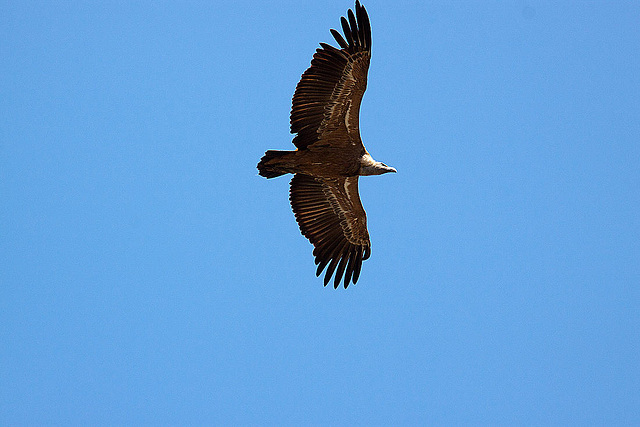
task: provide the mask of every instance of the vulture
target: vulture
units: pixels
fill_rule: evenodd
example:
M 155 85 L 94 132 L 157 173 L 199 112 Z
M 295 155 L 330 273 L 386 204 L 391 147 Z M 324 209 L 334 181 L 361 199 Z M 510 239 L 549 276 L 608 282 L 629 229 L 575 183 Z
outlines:
M 358 280 L 361 270 L 362 262 L 370 257 L 371 247 L 365 212 L 359 196 L 358 187 L 359 176 L 379 175 L 397 170 L 373 159 L 363 145 L 359 130 L 359 109 L 367 83 L 367 76 L 371 54 L 371 29 L 368 15 L 364 7 L 356 0 L 354 13 L 350 8 L 346 17 L 340 18 L 344 37 L 334 29 L 330 30 L 340 48 L 322 42 L 313 56 L 310 67 L 303 73 L 294 93 L 290 118 L 291 133 L 295 135 L 292 142 L 297 148 L 293 151 L 268 150 L 257 165 L 260 176 L 272 178 L 291 173 L 293 177 L 290 183 L 290 204 L 302 234 L 313 244 L 317 277 L 326 268 L 324 283 L 325 287 L 334 275 L 334 288 L 338 287 L 343 277 L 344 288 Z

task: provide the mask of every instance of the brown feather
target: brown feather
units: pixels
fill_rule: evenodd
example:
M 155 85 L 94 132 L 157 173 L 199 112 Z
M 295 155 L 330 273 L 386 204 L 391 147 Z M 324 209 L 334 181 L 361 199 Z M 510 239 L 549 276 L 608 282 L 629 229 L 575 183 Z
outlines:
M 321 48 L 316 51 L 311 62 L 311 67 L 304 72 L 294 94 L 290 120 L 291 132 L 297 134 L 293 141 L 298 149 L 305 149 L 323 139 L 324 132 L 339 130 L 339 123 L 345 123 L 345 115 L 350 111 L 350 127 L 342 132 L 346 132 L 342 138 L 334 138 L 335 144 L 351 146 L 351 140 L 356 140 L 359 152 L 364 150 L 360 138 L 358 124 L 358 112 L 365 89 L 370 56 L 370 46 L 366 41 L 370 36 L 370 28 L 365 9 L 358 3 L 356 7 L 357 20 L 352 10 L 348 10 L 348 20 L 342 16 L 341 22 L 344 38 L 335 30 L 330 31 L 339 44 L 340 49 L 325 43 L 320 43 Z M 346 105 L 350 105 L 350 110 L 347 110 Z
M 366 228 L 366 215 L 360 201 L 357 189 L 357 177 L 330 179 L 324 179 L 302 174 L 295 174 L 291 181 L 290 188 L 290 199 L 292 208 L 302 234 L 309 239 L 314 246 L 313 254 L 317 265 L 316 275 L 320 275 L 326 266 L 325 284 L 329 282 L 335 271 L 334 283 L 336 287 L 344 276 L 345 288 L 351 281 L 356 282 L 360 271 L 363 251 L 370 246 L 368 232 Z

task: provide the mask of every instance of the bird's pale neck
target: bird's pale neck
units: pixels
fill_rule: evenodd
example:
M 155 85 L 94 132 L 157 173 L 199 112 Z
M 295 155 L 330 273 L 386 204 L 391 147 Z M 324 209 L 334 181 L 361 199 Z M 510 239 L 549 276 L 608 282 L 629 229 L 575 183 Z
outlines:
M 367 153 L 361 157 L 361 165 L 359 173 L 360 176 L 374 175 L 378 175 L 391 172 L 397 172 L 395 168 L 387 166 L 384 163 L 376 161 Z

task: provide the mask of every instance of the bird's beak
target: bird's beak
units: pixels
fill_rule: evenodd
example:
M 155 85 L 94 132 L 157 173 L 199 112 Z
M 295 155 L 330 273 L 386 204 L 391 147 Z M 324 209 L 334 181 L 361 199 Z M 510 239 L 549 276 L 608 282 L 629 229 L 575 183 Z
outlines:
M 397 171 L 395 168 L 391 167 L 389 167 L 389 172 L 391 172 L 396 173 Z

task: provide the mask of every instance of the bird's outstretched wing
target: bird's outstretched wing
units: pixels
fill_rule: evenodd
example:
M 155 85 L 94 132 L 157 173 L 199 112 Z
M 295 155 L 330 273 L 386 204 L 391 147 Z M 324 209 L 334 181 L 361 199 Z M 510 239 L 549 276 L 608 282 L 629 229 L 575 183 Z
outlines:
M 315 53 L 311 62 L 311 67 L 304 72 L 294 94 L 290 119 L 292 133 L 296 133 L 293 142 L 298 149 L 305 149 L 322 139 L 322 145 L 341 146 L 362 145 L 359 133 L 359 111 L 362 98 L 366 88 L 371 51 L 371 28 L 366 9 L 356 0 L 355 13 L 349 8 L 348 19 L 342 16 L 341 23 L 346 39 L 342 37 L 338 31 L 331 29 L 332 34 L 340 46 L 340 49 L 324 43 L 320 43 L 321 47 Z
M 328 264 L 324 279 L 325 287 L 335 271 L 334 288 L 338 287 L 344 273 L 344 285 L 346 289 L 350 282 L 356 283 L 359 277 L 362 261 L 368 259 L 371 253 L 369 236 L 366 223 L 366 214 L 360 200 L 358 190 L 358 176 L 327 179 L 297 173 L 292 179 L 290 185 L 290 202 L 301 232 L 314 246 L 315 262 L 318 266 L 315 275 L 319 276 Z

